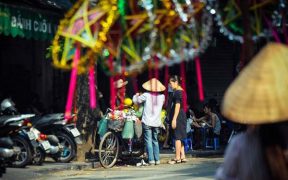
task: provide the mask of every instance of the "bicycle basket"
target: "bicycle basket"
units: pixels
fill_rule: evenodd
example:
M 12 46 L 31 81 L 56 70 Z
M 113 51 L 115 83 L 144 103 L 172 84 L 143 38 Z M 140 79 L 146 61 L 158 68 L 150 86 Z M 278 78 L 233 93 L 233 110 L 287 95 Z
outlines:
M 108 123 L 108 129 L 110 129 L 116 131 L 122 131 L 124 126 L 125 122 L 124 120 L 109 120 Z

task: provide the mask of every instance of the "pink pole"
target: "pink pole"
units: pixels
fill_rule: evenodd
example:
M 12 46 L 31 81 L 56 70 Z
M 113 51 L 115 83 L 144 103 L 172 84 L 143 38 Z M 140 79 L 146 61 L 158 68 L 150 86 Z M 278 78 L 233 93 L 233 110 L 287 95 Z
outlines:
M 95 73 L 94 65 L 91 65 L 89 68 L 89 81 L 90 97 L 90 105 L 91 109 L 95 109 L 96 107 L 96 100 L 95 85 L 94 73 Z
M 154 70 L 154 74 L 156 79 L 159 79 L 159 69 L 158 71 L 159 60 L 155 55 L 154 57 L 155 65 Z M 157 105 L 157 96 L 154 100 L 154 105 Z M 156 83 L 156 90 L 158 88 Z M 153 108 L 154 110 L 154 107 Z
M 201 67 L 200 62 L 200 58 L 198 57 L 196 57 L 195 61 L 196 69 L 196 73 L 198 85 L 198 89 L 199 99 L 200 101 L 204 101 L 204 94 L 203 90 L 202 77 Z
M 73 97 L 75 92 L 77 80 L 77 68 L 80 57 L 80 48 L 78 47 L 77 46 L 76 51 L 73 60 L 73 67 L 71 72 L 69 88 L 65 111 L 65 117 L 66 119 L 70 119 L 71 117 L 71 113 L 73 102 Z
M 111 74 L 110 81 L 110 106 L 114 111 L 115 107 L 115 93 L 114 82 L 114 78 Z M 109 61 L 110 71 L 113 72 L 113 58 L 110 54 Z
M 127 56 L 123 55 L 122 60 L 121 64 L 122 62 L 122 78 L 125 83 L 126 80 L 125 72 L 126 70 L 126 57 Z M 121 95 L 120 102 L 121 100 L 120 105 L 120 109 L 123 109 L 124 107 L 125 92 L 123 91 L 121 91 Z
M 168 83 L 169 79 L 169 68 L 166 64 L 165 68 L 164 77 L 164 83 L 166 88 L 165 93 L 165 98 L 166 96 L 165 101 L 165 106 L 167 106 L 168 98 L 168 85 L 169 81 Z
M 138 93 L 139 91 L 138 92 L 138 87 L 137 76 L 135 76 L 132 80 L 133 85 L 134 93 Z
M 180 66 L 180 71 L 182 79 L 182 83 L 181 85 L 184 91 L 183 94 L 183 108 L 186 113 L 187 110 L 187 95 L 186 91 L 187 93 L 186 88 L 186 78 L 185 67 L 185 63 L 183 60 Z

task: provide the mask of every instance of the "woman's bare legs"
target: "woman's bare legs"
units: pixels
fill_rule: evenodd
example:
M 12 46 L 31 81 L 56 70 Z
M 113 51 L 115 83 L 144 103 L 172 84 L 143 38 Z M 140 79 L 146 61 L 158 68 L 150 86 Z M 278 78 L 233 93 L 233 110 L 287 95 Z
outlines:
M 181 143 L 181 150 L 180 154 L 181 152 L 180 157 L 182 159 L 186 159 L 185 154 L 184 145 L 185 144 Z
M 175 147 L 176 151 L 175 158 L 176 160 L 180 160 L 181 154 L 182 145 L 181 140 L 176 140 L 175 143 Z M 184 149 L 184 146 L 183 147 Z

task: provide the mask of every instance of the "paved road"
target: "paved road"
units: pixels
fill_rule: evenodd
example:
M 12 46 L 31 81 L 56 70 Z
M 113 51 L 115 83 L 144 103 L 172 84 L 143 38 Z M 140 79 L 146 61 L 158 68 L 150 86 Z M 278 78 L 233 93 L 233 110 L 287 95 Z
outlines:
M 44 179 L 52 180 L 57 179 L 62 180 L 71 179 L 80 180 L 89 179 L 93 180 L 108 179 L 116 179 L 123 180 L 121 179 L 150 180 L 184 180 L 192 179 L 195 180 L 212 180 L 217 168 L 223 162 L 223 158 L 190 158 L 188 163 L 179 164 L 173 165 L 166 164 L 162 164 L 158 166 L 140 167 L 131 166 L 127 167 L 114 167 L 111 169 L 106 169 L 100 168 L 87 170 L 75 171 L 63 171 L 54 173 L 44 177 L 40 177 L 41 180 Z
M 54 163 L 53 161 L 49 161 L 45 162 L 43 166 L 28 166 L 23 169 L 8 168 L 2 179 L 5 180 L 13 180 L 17 179 L 26 180 L 38 179 L 42 180 L 49 179 L 58 179 L 62 180 L 71 179 L 119 179 L 134 179 L 138 180 L 147 179 L 163 179 L 167 180 L 172 179 L 172 180 L 193 179 L 204 179 L 202 180 L 212 179 L 216 169 L 222 162 L 224 158 L 215 158 L 211 157 L 203 158 L 188 158 L 189 162 L 184 164 L 170 165 L 166 163 L 168 159 L 174 156 L 170 154 L 162 154 L 161 161 L 162 164 L 158 166 L 140 167 L 136 167 L 132 162 L 132 166 L 122 165 L 115 166 L 111 169 L 107 169 L 99 168 L 99 163 L 95 164 L 97 168 L 91 170 L 91 163 L 81 163 L 75 162 L 66 164 L 58 163 Z

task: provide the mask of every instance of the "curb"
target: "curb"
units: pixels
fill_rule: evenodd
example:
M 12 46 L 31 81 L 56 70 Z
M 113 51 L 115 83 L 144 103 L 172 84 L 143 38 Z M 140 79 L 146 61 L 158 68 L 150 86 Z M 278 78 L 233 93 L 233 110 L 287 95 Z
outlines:
M 38 175 L 48 174 L 52 172 L 56 172 L 68 170 L 79 170 L 91 169 L 100 168 L 102 167 L 99 161 L 93 161 L 95 162 L 90 161 L 92 162 L 75 162 L 64 164 L 66 163 L 44 163 L 43 165 L 32 170 L 34 174 L 40 176 Z M 203 151 L 199 150 L 194 150 L 186 153 L 186 157 L 188 158 L 203 157 L 208 157 L 219 156 L 224 154 L 224 150 L 216 150 L 218 151 L 211 150 L 207 150 Z M 168 160 L 173 158 L 175 157 L 175 153 L 170 151 L 165 151 L 167 152 L 160 152 L 160 158 L 161 164 L 165 164 Z
M 48 165 L 52 167 L 45 167 L 46 165 L 45 163 L 42 165 L 43 169 L 40 167 L 38 167 L 42 169 L 37 169 L 33 170 L 35 174 L 39 175 L 42 174 L 47 174 L 52 172 L 56 172 L 68 170 L 78 170 L 91 169 L 93 166 L 92 163 L 85 163 L 71 162 L 73 163 L 63 164 L 50 164 Z M 93 164 L 97 164 L 97 162 L 93 163 Z M 100 166 L 100 163 L 98 163 L 99 165 L 97 166 Z M 95 165 L 94 166 L 95 168 Z

